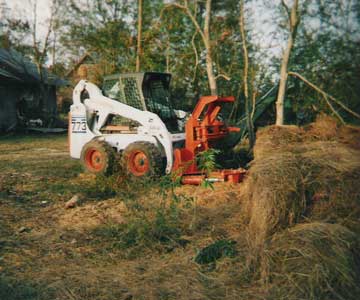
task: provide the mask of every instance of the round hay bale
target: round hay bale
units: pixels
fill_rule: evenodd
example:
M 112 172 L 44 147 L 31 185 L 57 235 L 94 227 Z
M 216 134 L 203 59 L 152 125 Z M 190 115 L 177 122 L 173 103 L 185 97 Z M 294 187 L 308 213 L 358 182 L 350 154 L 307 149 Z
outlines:
M 307 215 L 314 220 L 323 220 L 333 222 L 340 222 L 347 225 L 353 230 L 360 233 L 360 225 L 358 221 L 360 217 L 360 188 L 359 184 L 360 178 L 360 154 L 358 151 L 348 147 L 342 143 L 330 141 L 318 141 L 310 144 L 303 145 L 303 156 L 302 171 L 307 194 L 311 205 Z
M 317 223 L 299 224 L 292 228 L 274 235 L 264 251 L 261 266 L 261 275 L 271 299 L 360 299 L 360 273 L 359 240 L 355 234 L 342 225 L 316 222 Z
M 291 153 L 286 152 L 271 155 L 264 159 L 255 161 L 251 168 L 245 183 L 246 189 L 245 214 L 249 219 L 248 229 L 249 241 L 252 246 L 256 246 L 261 245 L 269 234 L 273 233 L 275 229 L 292 225 L 299 220 L 306 208 L 306 200 L 302 183 L 302 177 L 300 165 L 302 160 L 298 156 Z
M 270 126 L 263 128 L 259 129 L 256 136 L 256 143 L 254 147 L 254 155 L 255 159 L 260 159 L 268 155 L 272 152 L 277 151 L 284 151 L 284 149 L 288 149 L 298 143 L 302 141 L 303 129 L 297 126 L 291 125 L 285 126 Z
M 268 235 L 278 228 L 283 228 L 298 222 L 303 215 L 311 217 L 311 207 L 314 203 L 323 202 L 332 203 L 337 207 L 341 208 L 344 216 L 346 206 L 351 207 L 350 203 L 360 203 L 360 189 L 358 184 L 360 177 L 360 156 L 359 152 L 337 141 L 308 140 L 301 141 L 301 132 L 294 127 L 290 130 L 281 127 L 277 130 L 273 127 L 261 132 L 259 142 L 255 147 L 260 147 L 261 155 L 255 153 L 255 159 L 252 163 L 244 185 L 245 205 L 245 214 L 248 218 L 249 241 L 252 245 L 261 244 Z M 279 131 L 291 144 L 275 151 L 271 145 L 279 136 Z M 261 147 L 268 144 L 268 152 Z M 352 212 L 348 210 L 348 214 Z

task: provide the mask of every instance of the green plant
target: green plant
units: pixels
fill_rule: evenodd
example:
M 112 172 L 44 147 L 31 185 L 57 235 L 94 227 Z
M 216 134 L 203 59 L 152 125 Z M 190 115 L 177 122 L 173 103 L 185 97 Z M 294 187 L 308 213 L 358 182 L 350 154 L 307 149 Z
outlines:
M 218 164 L 216 162 L 216 157 L 220 152 L 221 151 L 213 148 L 208 149 L 208 150 L 198 153 L 196 159 L 197 159 L 198 169 L 202 172 L 208 175 L 212 172 L 217 168 L 219 168 Z M 214 189 L 213 184 L 209 181 L 205 180 L 202 182 L 202 186 L 207 187 L 211 187 L 209 188 Z
M 130 253 L 137 253 L 144 248 L 161 251 L 165 250 L 169 250 L 182 244 L 184 242 L 180 239 L 182 231 L 180 215 L 182 212 L 182 205 L 189 207 L 193 199 L 180 194 L 176 194 L 175 188 L 181 183 L 168 175 L 161 178 L 158 182 L 154 181 L 148 181 L 138 182 L 136 187 L 133 182 L 127 180 L 117 184 L 111 180 L 102 178 L 101 184 L 105 190 L 110 190 L 116 193 L 117 196 L 122 195 L 128 209 L 125 223 L 119 224 L 106 224 L 93 230 L 95 235 L 110 242 L 111 248 L 128 249 Z M 148 199 L 146 194 L 157 194 L 161 197 Z M 126 197 L 131 193 L 133 197 Z M 119 184 L 121 184 L 121 192 L 119 189 Z
M 118 224 L 107 224 L 97 228 L 94 230 L 94 234 L 100 238 L 104 238 L 111 243 L 111 248 L 138 250 L 146 248 L 151 249 L 163 250 L 164 248 L 168 249 L 177 246 L 181 232 L 177 215 L 170 211 L 159 208 L 155 211 L 155 215 L 152 217 L 145 214 L 137 213 L 130 215 L 126 223 Z
M 198 169 L 208 174 L 215 170 L 218 166 L 216 163 L 216 155 L 219 154 L 220 151 L 216 149 L 212 148 L 205 151 L 201 152 L 197 154 L 198 164 Z

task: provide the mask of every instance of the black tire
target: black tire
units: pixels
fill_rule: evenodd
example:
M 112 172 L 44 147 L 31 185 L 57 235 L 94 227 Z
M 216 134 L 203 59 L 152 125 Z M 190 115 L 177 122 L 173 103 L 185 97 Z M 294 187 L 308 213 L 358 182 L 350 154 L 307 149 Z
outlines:
M 110 145 L 103 141 L 93 140 L 84 145 L 82 150 L 81 157 L 81 161 L 83 166 L 85 170 L 91 173 L 98 175 L 110 175 L 113 171 L 115 160 L 115 151 Z
M 162 175 L 164 171 L 164 165 L 162 156 L 160 150 L 153 144 L 149 142 L 134 142 L 126 147 L 122 154 L 121 159 L 121 167 L 127 175 L 133 178 L 139 178 L 137 179 L 156 177 Z

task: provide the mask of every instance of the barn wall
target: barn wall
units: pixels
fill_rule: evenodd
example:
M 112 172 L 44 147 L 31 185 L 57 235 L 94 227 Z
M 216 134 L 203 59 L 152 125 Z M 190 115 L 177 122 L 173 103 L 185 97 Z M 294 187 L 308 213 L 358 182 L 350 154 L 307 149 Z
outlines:
M 18 100 L 21 93 L 21 90 L 15 88 L 11 86 L 0 86 L 0 132 L 7 131 L 7 130 L 15 127 L 17 123 L 16 104 L 17 100 Z
M 56 86 L 46 86 L 47 94 L 47 99 L 41 103 L 40 98 L 39 100 L 41 94 L 39 86 L 21 86 L 21 84 L 16 85 L 6 85 L 0 86 L 0 132 L 4 132 L 15 127 L 18 123 L 18 117 L 20 116 L 25 120 L 41 118 L 45 121 L 51 117 L 55 117 L 57 113 L 56 94 Z
M 48 95 L 47 99 L 44 104 L 47 113 L 48 113 L 52 115 L 56 115 L 57 113 L 56 88 L 55 86 L 49 86 L 47 87 L 48 91 Z

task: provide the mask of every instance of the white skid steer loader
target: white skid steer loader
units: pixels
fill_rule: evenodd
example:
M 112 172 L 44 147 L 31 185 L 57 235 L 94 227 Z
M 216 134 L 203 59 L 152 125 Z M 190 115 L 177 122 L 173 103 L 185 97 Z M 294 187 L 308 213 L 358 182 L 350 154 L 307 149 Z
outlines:
M 110 174 L 116 162 L 116 153 L 121 153 L 120 165 L 127 173 L 138 177 L 152 175 L 160 175 L 165 172 L 170 174 L 173 164 L 173 144 L 184 141 L 185 137 L 183 130 L 186 112 L 173 109 L 168 92 L 171 75 L 160 73 L 137 73 L 129 74 L 113 75 L 105 78 L 103 89 L 105 96 L 97 86 L 82 79 L 76 86 L 73 92 L 73 103 L 70 108 L 69 123 L 69 141 L 71 157 L 80 159 L 87 171 L 98 174 Z
M 217 96 L 206 96 L 201 98 L 197 104 L 192 114 L 173 108 L 169 95 L 170 74 L 150 72 L 112 75 L 105 78 L 102 92 L 96 85 L 82 79 L 76 86 L 73 92 L 73 103 L 70 108 L 69 119 L 69 145 L 71 157 L 81 160 L 86 170 L 92 173 L 108 175 L 112 173 L 117 164 L 127 175 L 139 178 L 151 176 L 157 176 L 174 171 L 181 177 L 184 184 L 200 184 L 203 180 L 240 182 L 244 174 L 244 169 L 230 170 L 218 170 L 208 174 L 198 168 L 196 157 L 198 153 L 213 147 L 216 141 L 223 138 L 231 131 L 238 131 L 238 128 L 228 127 L 218 116 L 223 104 L 235 102 L 233 97 L 222 98 Z

